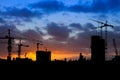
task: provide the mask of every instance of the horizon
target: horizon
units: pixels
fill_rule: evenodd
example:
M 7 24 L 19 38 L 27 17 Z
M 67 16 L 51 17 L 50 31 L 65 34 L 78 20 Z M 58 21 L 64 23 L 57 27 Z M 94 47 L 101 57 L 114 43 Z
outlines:
M 119 21 L 120 14 L 120 10 L 119 12 L 120 6 L 120 1 L 118 0 L 115 1 L 111 0 L 63 0 L 33 0 L 10 0 L 1 0 L 0 7 L 0 37 L 4 37 L 9 34 L 8 33 L 8 29 L 11 29 L 11 36 L 15 37 L 15 38 L 19 37 L 20 38 L 26 38 L 30 40 L 23 40 L 22 44 L 28 45 L 31 46 L 27 48 L 23 47 L 22 48 L 21 52 L 21 56 L 24 57 L 24 54 L 27 53 L 27 57 L 32 59 L 35 60 L 35 53 L 37 49 L 36 42 L 34 41 L 29 41 L 32 40 L 38 40 L 43 42 L 43 45 L 40 45 L 40 50 L 44 50 L 46 49 L 52 52 L 52 60 L 57 59 L 62 59 L 66 58 L 71 59 L 78 59 L 79 57 L 79 53 L 83 53 L 83 54 L 88 60 L 91 56 L 91 48 L 90 50 L 91 42 L 91 36 L 94 35 L 100 35 L 100 29 L 93 29 L 101 25 L 96 22 L 91 20 L 91 19 L 103 22 L 108 21 L 108 24 L 114 25 L 114 28 L 108 28 L 108 53 L 104 55 L 106 55 L 106 60 L 108 60 L 114 57 L 115 56 L 115 52 L 112 40 L 114 38 L 116 41 L 118 52 L 120 52 L 119 50 L 120 46 L 120 19 Z M 0 57 L 3 58 L 7 58 L 8 53 L 7 50 L 7 40 L 4 40 L 0 39 Z M 18 46 L 16 44 L 18 44 L 20 40 L 15 40 L 14 39 L 15 45 L 12 45 L 12 57 L 17 57 Z M 104 39 L 105 35 L 103 35 Z

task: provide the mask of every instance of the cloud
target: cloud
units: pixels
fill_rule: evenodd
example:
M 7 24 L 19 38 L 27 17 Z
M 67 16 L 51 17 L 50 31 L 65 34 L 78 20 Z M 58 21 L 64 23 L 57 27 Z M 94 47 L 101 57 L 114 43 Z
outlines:
M 112 11 L 116 12 L 119 12 L 120 7 L 119 3 L 120 5 L 120 1 L 118 0 L 115 1 L 111 0 L 93 0 L 91 4 L 82 3 L 82 1 L 79 1 L 79 3 L 72 6 L 68 7 L 68 10 L 74 12 L 79 12 L 92 13 L 103 13 L 114 12 Z
M 10 8 L 5 8 L 5 10 L 1 11 L 1 13 L 0 14 L 5 17 L 7 18 L 11 18 L 12 16 L 13 20 L 15 18 L 16 19 L 17 18 L 22 19 L 27 21 L 28 19 L 30 21 L 31 18 L 36 17 L 41 17 L 42 15 L 42 13 L 35 11 L 33 11 L 27 8 L 22 8 L 12 7 L 14 8 L 8 7 Z
M 3 34 L 1 35 L 0 36 L 6 36 L 8 33 L 8 29 L 15 31 L 18 31 L 15 25 L 13 24 L 4 24 L 0 25 L 0 31 L 1 29 L 0 34 Z
M 108 0 L 109 8 L 110 9 L 112 9 L 116 11 L 119 11 L 120 7 L 119 3 L 120 5 L 120 0 L 112 1 L 114 0 Z
M 86 31 L 94 30 L 95 28 L 95 26 L 91 23 L 85 23 L 87 24 L 83 25 L 83 30 Z
M 99 16 L 103 18 L 108 14 L 106 13 L 110 13 L 111 14 L 119 12 L 120 7 L 119 3 L 120 5 L 120 1 L 118 0 L 115 1 L 111 0 L 93 0 L 89 2 L 91 3 L 81 0 L 79 0 L 79 2 L 77 4 L 71 5 L 68 6 L 64 4 L 64 3 L 59 0 L 60 1 L 56 0 L 49 0 L 51 1 L 46 0 L 44 1 L 40 1 L 35 3 L 29 4 L 27 6 L 20 8 L 19 9 L 16 5 L 16 7 L 12 7 L 2 8 L 0 12 L 0 14 L 2 18 L 11 19 L 21 19 L 28 22 L 29 21 L 30 21 L 34 18 L 39 18 L 44 17 L 42 16 L 50 13 L 53 14 L 56 12 L 63 12 L 61 11 L 68 12 L 73 12 L 77 13 L 81 12 L 86 13 L 101 13 L 101 15 L 98 14 L 97 16 Z M 103 14 L 104 12 L 104 16 Z
M 120 26 L 116 26 L 113 28 L 115 32 L 120 32 Z
M 47 25 L 47 30 L 49 35 L 51 35 L 54 39 L 62 41 L 67 40 L 69 37 L 69 33 L 72 31 L 65 26 L 56 24 L 57 23 L 51 23 Z
M 55 23 L 50 23 L 52 24 L 48 24 L 47 28 L 50 28 L 48 29 L 47 30 L 49 35 L 53 36 L 53 38 L 48 40 L 46 43 L 49 44 L 49 47 L 54 50 L 54 49 L 58 51 L 59 53 L 62 49 L 63 52 L 66 52 L 66 54 L 73 53 L 77 54 L 76 53 L 80 54 L 78 53 L 82 52 L 85 53 L 83 54 L 90 53 L 90 36 L 95 35 L 99 35 L 99 34 L 96 30 L 90 31 L 90 29 L 94 27 L 94 25 L 90 23 L 86 23 L 85 25 L 81 25 L 78 23 L 73 23 L 66 27 L 66 29 L 65 31 L 64 27 L 61 26 Z M 69 28 L 70 25 L 71 27 L 79 29 L 81 31 L 82 28 L 83 32 L 81 32 L 77 33 L 75 36 L 71 37 L 68 36 L 68 33 L 70 34 L 73 29 L 71 28 L 70 29 L 67 29 L 68 28 Z M 66 37 L 64 36 L 63 35 L 66 35 L 67 33 L 67 36 Z M 73 32 L 77 30 L 75 29 L 74 30 Z M 61 33 L 62 33 L 62 37 L 61 38 Z M 87 29 L 89 30 L 86 30 Z
M 53 12 L 62 11 L 65 7 L 63 3 L 59 1 L 55 0 L 50 0 L 52 1 L 42 1 L 28 5 L 32 8 L 35 9 L 39 9 L 43 11 L 44 12 Z
M 85 51 L 86 48 L 90 49 L 90 37 L 93 35 L 99 35 L 99 33 L 95 31 L 85 31 L 81 33 L 79 33 L 75 36 L 77 36 L 77 38 L 73 37 L 68 40 L 69 43 L 67 44 L 71 44 L 73 47 L 74 45 L 74 49 L 75 48 L 83 49 Z
M 68 7 L 68 11 L 77 12 L 90 12 L 90 7 L 83 5 L 77 5 L 79 4 Z
M 22 19 L 25 21 L 29 21 L 32 20 L 30 19 L 34 17 L 38 18 L 37 17 L 41 18 L 44 15 L 50 13 L 60 12 L 62 11 L 69 12 L 73 12 L 77 13 L 81 12 L 86 13 L 108 13 L 113 14 L 111 13 L 119 12 L 120 7 L 119 3 L 120 5 L 120 1 L 118 0 L 115 1 L 111 0 L 93 0 L 89 2 L 91 3 L 82 0 L 78 0 L 80 1 L 76 4 L 67 6 L 63 2 L 56 0 L 49 0 L 51 1 L 46 0 L 44 1 L 40 1 L 35 3 L 29 4 L 28 5 L 28 6 L 22 8 L 14 7 L 4 8 L 0 11 L 0 15 L 5 17 L 9 17 L 9 19 L 12 17 Z M 99 16 L 104 18 L 104 15 L 100 14 L 102 15 Z
M 30 40 L 35 40 L 38 41 L 36 40 L 41 41 L 42 39 L 42 37 L 41 33 L 43 33 L 39 31 L 39 33 L 37 30 L 29 29 L 28 30 L 22 31 L 23 38 L 24 37 L 25 37 L 29 39 Z
M 0 23 L 6 23 L 6 21 L 2 18 L 0 18 Z
M 72 23 L 68 26 L 81 30 L 82 30 L 82 25 L 79 23 Z
M 71 23 L 69 26 L 73 28 L 75 28 L 80 31 L 86 31 L 84 32 L 88 31 L 96 29 L 95 28 L 95 26 L 91 23 L 87 23 L 83 25 L 82 25 L 79 23 Z

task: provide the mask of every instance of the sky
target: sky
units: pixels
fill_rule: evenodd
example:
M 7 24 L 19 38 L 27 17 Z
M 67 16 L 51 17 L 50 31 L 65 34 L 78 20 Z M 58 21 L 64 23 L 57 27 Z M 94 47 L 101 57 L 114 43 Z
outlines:
M 17 37 L 21 38 L 19 37 L 30 39 L 28 40 L 23 40 L 22 43 L 30 46 L 29 48 L 23 47 L 22 48 L 22 57 L 24 57 L 24 54 L 27 53 L 27 57 L 31 58 L 35 61 L 36 41 L 34 40 L 38 40 L 43 42 L 43 45 L 40 45 L 40 49 L 43 50 L 47 49 L 51 51 L 52 53 L 52 60 L 57 59 L 65 59 L 63 58 L 72 59 L 76 59 L 79 57 L 79 53 L 83 53 L 84 56 L 89 59 L 91 54 L 90 43 L 90 37 L 93 35 L 100 35 L 100 30 L 94 28 L 99 26 L 101 25 L 91 20 L 92 19 L 105 22 L 107 20 L 109 24 L 111 24 L 115 26 L 113 29 L 111 28 L 108 29 L 108 53 L 106 54 L 106 58 L 108 59 L 115 55 L 114 47 L 113 46 L 112 39 L 115 38 L 118 45 L 117 46 L 119 51 L 120 37 L 120 19 L 119 21 L 120 13 L 120 0 L 68 0 L 0 0 L 0 37 L 5 37 L 7 34 L 7 30 L 11 28 L 11 33 L 13 37 L 17 38 Z M 0 56 L 4 59 L 7 55 L 7 43 L 6 45 L 7 40 L 4 40 L 0 39 Z M 13 50 L 12 52 L 12 56 L 15 57 L 17 56 L 17 45 L 15 45 L 19 42 L 18 40 L 14 40 Z

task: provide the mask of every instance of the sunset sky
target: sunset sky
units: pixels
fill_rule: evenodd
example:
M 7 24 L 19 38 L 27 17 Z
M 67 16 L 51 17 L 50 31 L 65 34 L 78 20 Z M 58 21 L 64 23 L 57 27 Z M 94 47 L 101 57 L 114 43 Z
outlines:
M 115 26 L 113 29 L 109 28 L 108 31 L 109 32 L 108 37 L 108 54 L 106 54 L 106 59 L 107 59 L 113 56 L 115 52 L 113 46 L 112 39 L 115 38 L 116 40 L 118 49 L 120 48 L 119 43 L 120 45 L 120 19 L 119 21 L 120 13 L 120 0 L 0 0 L 0 37 L 4 37 L 7 35 L 7 31 L 10 27 L 11 33 L 13 37 L 17 38 L 19 37 L 26 38 L 29 40 L 24 40 L 21 42 L 25 45 L 29 45 L 31 47 L 25 48 L 27 47 L 22 47 L 22 57 L 24 57 L 24 54 L 27 53 L 27 57 L 32 59 L 35 60 L 36 42 L 33 40 L 39 40 L 43 42 L 43 45 L 39 45 L 41 50 L 45 50 L 46 48 L 52 52 L 52 60 L 55 59 L 62 59 L 66 58 L 71 59 L 76 59 L 79 57 L 79 53 L 83 53 L 83 54 L 86 58 L 90 58 L 91 49 L 90 48 L 90 39 L 91 35 L 97 35 L 101 34 L 99 29 L 94 29 L 94 28 L 99 26 L 100 25 L 89 19 L 93 19 L 105 22 L 107 19 L 109 23 Z M 2 58 L 6 58 L 7 56 L 7 40 L 4 40 L 0 39 L 0 57 Z M 12 55 L 13 57 L 17 56 L 17 45 L 15 45 L 19 42 L 18 40 L 14 40 L 13 50 L 12 51 Z

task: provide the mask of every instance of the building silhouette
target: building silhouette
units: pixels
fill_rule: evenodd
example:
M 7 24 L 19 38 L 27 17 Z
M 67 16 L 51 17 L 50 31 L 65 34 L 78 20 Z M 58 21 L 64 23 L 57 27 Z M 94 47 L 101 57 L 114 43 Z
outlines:
M 80 53 L 78 61 L 85 61 L 87 59 L 82 55 L 84 54 Z
M 94 63 L 104 63 L 105 61 L 105 40 L 103 39 L 99 36 L 92 36 L 91 39 L 91 61 Z
M 39 62 L 43 63 L 47 63 L 51 61 L 51 51 L 36 51 L 36 61 Z

